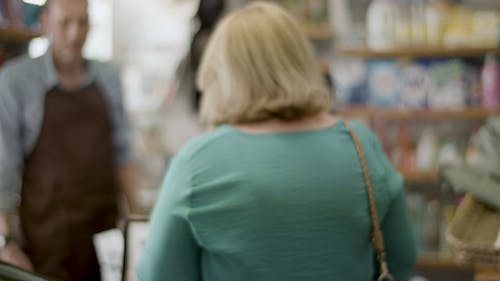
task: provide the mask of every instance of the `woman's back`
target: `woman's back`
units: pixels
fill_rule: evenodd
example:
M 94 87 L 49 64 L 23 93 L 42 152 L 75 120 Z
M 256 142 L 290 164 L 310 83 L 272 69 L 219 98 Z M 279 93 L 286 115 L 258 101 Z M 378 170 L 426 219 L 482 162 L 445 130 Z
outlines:
M 267 1 L 252 1 L 247 6 L 230 14 L 219 22 L 204 52 L 197 76 L 197 84 L 203 93 L 200 116 L 205 123 L 219 128 L 193 141 L 183 149 L 172 162 L 151 218 L 150 232 L 138 270 L 139 280 L 214 281 L 322 281 L 366 281 L 375 278 L 373 247 L 370 242 L 371 223 L 362 172 L 350 134 L 342 123 L 325 125 L 319 121 L 331 119 L 332 96 L 326 87 L 312 47 L 298 22 L 282 8 Z M 356 122 L 355 127 L 363 144 L 370 168 L 390 269 L 397 281 L 407 281 L 416 256 L 405 204 L 401 178 L 386 159 L 374 134 Z
M 163 189 L 170 191 L 166 200 L 164 191 L 153 216 L 160 216 L 170 211 L 177 219 L 165 219 L 164 224 L 152 226 L 151 231 L 168 228 L 177 223 L 186 224 L 184 235 L 191 235 L 190 241 L 199 249 L 200 273 L 204 280 L 251 280 L 255 281 L 272 280 L 371 280 L 375 274 L 373 249 L 370 239 L 371 224 L 366 191 L 358 158 L 347 128 L 340 122 L 322 129 L 278 133 L 256 134 L 246 133 L 226 125 L 192 142 L 176 158 L 173 164 L 174 171 L 167 178 Z M 370 169 L 380 218 L 385 237 L 391 271 L 400 281 L 407 277 L 416 256 L 404 204 L 401 178 L 385 159 L 373 132 L 354 122 L 354 126 L 361 139 Z M 163 241 L 148 241 L 148 255 L 161 254 L 162 267 L 166 276 L 177 276 L 173 271 L 190 271 L 192 265 L 181 261 L 192 261 L 194 257 L 183 257 L 181 251 L 169 256 L 168 245 Z

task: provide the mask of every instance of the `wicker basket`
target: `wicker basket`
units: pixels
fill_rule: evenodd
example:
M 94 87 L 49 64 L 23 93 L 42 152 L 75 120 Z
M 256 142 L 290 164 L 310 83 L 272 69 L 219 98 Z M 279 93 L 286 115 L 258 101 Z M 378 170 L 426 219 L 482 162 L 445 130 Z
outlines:
M 464 199 L 458 208 L 447 230 L 446 239 L 450 245 L 455 254 L 455 258 L 460 262 L 490 265 L 500 267 L 500 248 L 495 248 L 495 242 L 499 234 L 500 228 L 500 212 L 482 203 L 470 195 L 466 195 Z

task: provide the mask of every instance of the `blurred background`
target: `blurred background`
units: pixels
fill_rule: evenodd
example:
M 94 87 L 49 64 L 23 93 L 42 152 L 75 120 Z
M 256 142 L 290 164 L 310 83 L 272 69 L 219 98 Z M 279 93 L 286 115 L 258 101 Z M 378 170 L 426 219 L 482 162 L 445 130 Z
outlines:
M 417 271 L 425 275 L 431 272 L 436 280 L 500 280 L 472 277 L 477 268 L 467 265 L 456 266 L 445 240 L 445 230 L 460 198 L 439 179 L 437 166 L 444 163 L 467 163 L 473 161 L 478 153 L 469 146 L 470 140 L 489 117 L 500 114 L 500 1 L 494 0 L 276 0 L 300 20 L 316 51 L 317 57 L 335 97 L 334 111 L 363 121 L 376 131 L 388 156 L 404 176 L 408 202 L 421 257 Z M 133 126 L 134 153 L 140 169 L 141 203 L 147 207 L 152 206 L 169 160 L 184 143 L 205 130 L 196 118 L 196 98 L 192 91 L 193 70 L 188 68 L 191 42 L 201 23 L 195 16 L 200 1 L 192 0 L 89 0 L 91 28 L 84 53 L 89 58 L 115 62 L 121 66 L 127 112 Z M 45 52 L 48 42 L 40 33 L 37 17 L 44 0 L 0 0 L 0 64 L 23 53 L 36 58 Z M 245 0 L 226 0 L 225 11 L 233 10 L 249 2 Z

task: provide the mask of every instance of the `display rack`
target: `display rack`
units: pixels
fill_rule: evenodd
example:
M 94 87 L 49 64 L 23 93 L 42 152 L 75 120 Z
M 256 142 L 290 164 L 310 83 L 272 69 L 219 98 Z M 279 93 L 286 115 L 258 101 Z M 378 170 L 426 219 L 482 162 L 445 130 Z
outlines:
M 400 108 L 379 108 L 362 106 L 352 107 L 353 106 L 339 109 L 339 113 L 349 117 L 361 117 L 370 119 L 377 118 L 389 120 L 430 120 L 428 121 L 447 119 L 485 119 L 492 115 L 500 115 L 500 108 L 495 108 L 489 109 L 477 107 L 465 107 L 461 109 L 441 109 L 439 110 L 423 109 L 416 110 Z
M 414 121 L 420 121 L 431 122 L 444 120 L 463 121 L 474 120 L 478 121 L 486 119 L 490 116 L 495 115 L 500 115 L 500 108 L 467 107 L 454 109 L 412 109 L 396 107 L 397 108 L 380 108 L 368 106 L 348 106 L 339 108 L 338 107 L 337 112 L 347 117 L 354 118 L 359 118 L 370 122 L 375 120 L 403 122 Z M 489 53 L 500 53 L 500 46 L 493 48 L 471 48 L 449 49 L 436 48 L 414 49 L 396 49 L 388 51 L 376 51 L 368 49 L 351 49 L 339 48 L 335 49 L 337 55 L 344 56 L 349 56 L 363 59 L 382 58 L 390 58 L 395 59 L 405 57 L 455 57 L 480 56 Z M 400 171 L 404 178 L 406 184 L 414 185 L 417 184 L 437 184 L 439 179 L 437 171 Z
M 367 48 L 360 48 L 338 47 L 334 48 L 334 54 L 338 56 L 365 58 L 384 58 L 407 57 L 425 57 L 429 58 L 436 57 L 467 57 L 482 56 L 488 53 L 500 54 L 500 46 L 495 47 L 471 47 L 449 48 L 399 48 L 387 50 L 374 50 Z
M 492 265 L 470 264 L 457 263 L 451 253 L 447 255 L 442 255 L 425 253 L 420 255 L 419 259 L 416 266 L 415 272 L 420 273 L 430 280 L 463 280 L 486 281 L 495 281 L 500 280 L 500 267 L 490 266 Z
M 336 108 L 336 112 L 348 118 L 360 119 L 374 127 L 374 131 L 383 134 L 387 151 L 401 167 L 399 171 L 403 177 L 407 193 L 414 193 L 409 202 L 418 203 L 421 197 L 422 203 L 413 205 L 416 210 L 411 214 L 426 216 L 422 221 L 428 222 L 434 220 L 427 226 L 422 223 L 418 229 L 421 240 L 419 258 L 414 276 L 420 276 L 424 280 L 442 280 L 471 281 L 500 280 L 500 267 L 491 267 L 457 263 L 443 240 L 443 231 L 455 202 L 454 194 L 441 185 L 440 176 L 437 170 L 418 171 L 409 169 L 414 166 L 403 160 L 410 159 L 412 154 L 407 158 L 401 157 L 403 149 L 412 150 L 416 156 L 418 139 L 426 128 L 431 127 L 435 130 L 436 152 L 455 135 L 466 144 L 466 137 L 470 136 L 478 126 L 491 116 L 500 116 L 500 108 L 467 107 L 452 109 L 411 109 L 399 107 L 399 103 L 394 102 L 397 106 L 390 108 L 379 108 L 368 106 L 349 106 Z M 399 71 L 413 64 L 420 66 L 436 62 L 436 64 L 450 62 L 458 64 L 457 61 L 470 68 L 463 72 L 467 78 L 476 79 L 475 83 L 466 84 L 461 90 L 467 95 L 462 104 L 481 105 L 479 84 L 481 83 L 479 66 L 484 64 L 484 57 L 488 54 L 500 55 L 500 46 L 469 47 L 463 46 L 451 48 L 441 47 L 403 47 L 384 50 L 375 50 L 365 47 L 355 47 L 344 45 L 337 45 L 329 50 L 338 66 L 345 66 L 347 70 L 339 71 L 340 76 L 362 80 L 350 85 L 350 79 L 344 84 L 338 81 L 341 90 L 350 91 L 352 85 L 354 94 L 349 97 L 347 92 L 344 101 L 362 102 L 365 94 L 369 94 L 370 81 L 368 75 L 373 75 L 372 66 L 379 67 L 393 63 Z M 362 7 L 352 5 L 357 11 L 350 11 L 353 18 L 364 12 Z M 438 215 L 432 216 L 430 207 L 440 207 Z M 355 42 L 361 42 L 356 35 L 345 37 Z M 432 236 L 428 236 L 431 227 L 435 227 Z M 404 137 L 398 138 L 398 132 L 403 132 Z M 365 26 L 366 21 L 360 22 L 360 26 Z M 428 102 L 419 104 L 425 108 Z M 416 218 L 412 223 L 418 223 L 420 219 Z M 402 150 L 398 150 L 397 145 L 401 145 Z M 364 78 L 359 72 L 364 71 Z M 459 153 L 465 152 L 459 148 Z M 439 205 L 434 204 L 439 200 Z
M 468 107 L 460 109 L 455 109 L 433 110 L 428 109 L 416 110 L 397 108 L 379 108 L 364 106 L 352 106 L 339 109 L 337 112 L 349 118 L 359 118 L 367 120 L 376 120 L 374 119 L 389 121 L 424 121 L 455 120 L 483 120 L 494 115 L 500 115 L 500 108 L 489 109 L 474 107 Z M 422 171 L 400 170 L 406 184 L 437 184 L 439 179 L 438 171 Z

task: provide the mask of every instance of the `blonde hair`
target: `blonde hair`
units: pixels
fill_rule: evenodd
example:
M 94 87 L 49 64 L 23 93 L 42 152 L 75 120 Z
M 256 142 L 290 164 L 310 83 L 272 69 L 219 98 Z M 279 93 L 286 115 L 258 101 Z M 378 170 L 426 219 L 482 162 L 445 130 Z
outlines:
M 331 110 L 332 99 L 322 75 L 311 45 L 298 24 L 290 15 L 277 5 L 264 2 L 253 2 L 242 9 L 231 13 L 220 22 L 212 36 L 203 55 L 197 78 L 198 87 L 203 93 L 200 113 L 202 120 L 214 125 L 225 123 L 245 123 L 262 121 L 274 118 L 282 120 L 296 120 Z

